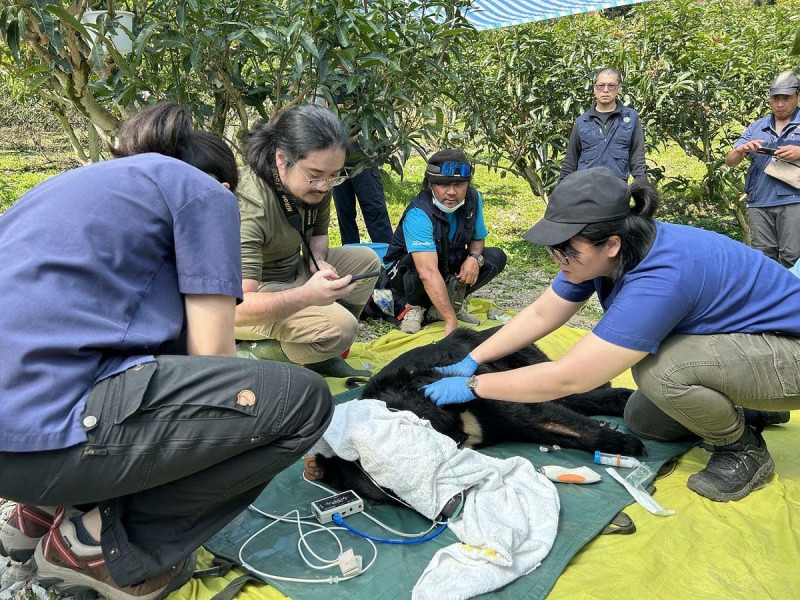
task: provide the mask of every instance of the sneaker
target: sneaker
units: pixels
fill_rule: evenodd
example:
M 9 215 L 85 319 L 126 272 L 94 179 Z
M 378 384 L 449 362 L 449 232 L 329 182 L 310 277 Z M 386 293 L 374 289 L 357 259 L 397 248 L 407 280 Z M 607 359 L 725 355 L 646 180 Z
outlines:
M 774 472 L 774 463 L 762 436 L 747 426 L 742 438 L 731 444 L 713 447 L 713 452 L 706 467 L 699 472 L 690 476 L 686 485 L 692 490 L 701 495 L 714 501 L 725 502 L 744 498 Z
M 425 309 L 421 306 L 415 305 L 411 305 L 409 310 L 403 317 L 400 327 L 401 332 L 412 334 L 420 331 L 425 313 Z
M 18 562 L 24 562 L 30 559 L 41 537 L 50 530 L 53 523 L 55 507 L 38 507 L 33 505 L 17 504 L 13 509 L 7 520 L 0 529 L 0 554 Z
M 107 567 L 100 547 L 83 544 L 78 539 L 74 523 L 68 516 L 41 539 L 35 550 L 34 561 L 37 572 L 37 583 L 46 588 L 53 588 L 60 593 L 73 593 L 81 590 L 90 589 L 110 600 L 160 600 L 184 585 L 193 575 L 196 562 L 196 553 L 192 554 L 161 574 L 149 578 L 132 586 L 120 587 L 116 585 Z

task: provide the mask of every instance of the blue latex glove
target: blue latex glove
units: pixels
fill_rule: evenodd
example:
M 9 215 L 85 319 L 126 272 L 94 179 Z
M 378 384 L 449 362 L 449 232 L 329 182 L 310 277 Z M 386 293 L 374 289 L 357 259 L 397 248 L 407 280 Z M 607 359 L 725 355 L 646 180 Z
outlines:
M 433 383 L 423 386 L 424 394 L 439 407 L 450 404 L 464 403 L 476 399 L 472 392 L 467 386 L 467 381 L 468 377 L 447 377 Z
M 480 364 L 472 358 L 471 354 L 469 354 L 459 362 L 448 366 L 440 367 L 436 367 L 435 370 L 447 376 L 459 376 L 468 377 L 474 374 L 480 365 Z

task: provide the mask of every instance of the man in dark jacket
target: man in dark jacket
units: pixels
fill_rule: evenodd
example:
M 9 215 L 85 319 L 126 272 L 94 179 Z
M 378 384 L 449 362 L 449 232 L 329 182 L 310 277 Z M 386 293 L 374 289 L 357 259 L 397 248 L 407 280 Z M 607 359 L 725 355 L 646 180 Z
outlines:
M 634 180 L 646 180 L 646 165 L 644 153 L 644 142 L 642 126 L 636 111 L 616 100 L 621 88 L 621 75 L 615 68 L 604 68 L 597 73 L 594 83 L 594 92 L 597 102 L 577 119 L 572 131 L 560 173 L 560 181 L 570 173 L 590 167 L 605 166 L 627 183 L 629 175 L 633 174 Z
M 407 207 L 395 232 L 385 258 L 387 273 L 379 279 L 378 288 L 391 291 L 392 301 L 388 306 L 389 312 L 402 319 L 401 330 L 407 333 L 415 333 L 420 329 L 427 309 L 429 320 L 444 319 L 446 335 L 456 328 L 458 320 L 472 324 L 478 324 L 477 318 L 467 312 L 464 302 L 465 296 L 483 286 L 505 268 L 506 256 L 502 249 L 485 247 L 484 242 L 487 232 L 483 217 L 483 198 L 470 184 L 474 170 L 463 151 L 450 149 L 436 152 L 427 163 L 422 189 Z

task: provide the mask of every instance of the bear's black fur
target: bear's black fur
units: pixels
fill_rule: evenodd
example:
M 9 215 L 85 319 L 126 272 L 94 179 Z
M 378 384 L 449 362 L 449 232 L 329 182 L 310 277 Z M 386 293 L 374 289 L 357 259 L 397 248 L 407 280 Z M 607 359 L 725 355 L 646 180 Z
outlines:
M 598 450 L 613 454 L 640 455 L 644 449 L 642 442 L 635 436 L 618 432 L 605 424 L 586 415 L 622 416 L 625 405 L 632 390 L 604 385 L 588 392 L 541 403 L 516 403 L 481 399 L 439 408 L 423 394 L 422 386 L 444 377 L 434 367 L 457 363 L 497 329 L 478 331 L 459 327 L 441 342 L 413 349 L 396 358 L 368 381 L 363 390 L 362 398 L 383 400 L 389 408 L 410 411 L 429 421 L 435 430 L 450 437 L 461 447 L 477 448 L 512 441 L 551 445 L 591 452 Z M 328 458 L 316 455 L 317 466 L 323 471 L 323 481 L 341 489 L 354 489 L 361 497 L 381 502 L 391 502 L 391 498 L 374 485 L 358 466 L 336 457 Z M 481 366 L 476 374 L 509 370 L 550 360 L 534 344 L 506 357 Z

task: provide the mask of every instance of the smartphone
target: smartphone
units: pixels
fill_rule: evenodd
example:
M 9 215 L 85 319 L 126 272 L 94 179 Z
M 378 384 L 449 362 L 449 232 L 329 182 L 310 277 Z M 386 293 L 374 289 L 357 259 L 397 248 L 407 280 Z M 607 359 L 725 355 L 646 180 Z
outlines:
M 777 148 L 765 146 L 761 146 L 756 152 L 762 154 L 770 155 L 774 155 L 777 149 Z
M 362 273 L 360 274 L 356 274 L 352 275 L 352 281 L 356 281 L 369 278 L 377 278 L 380 274 L 380 270 Z

